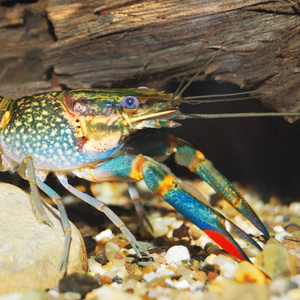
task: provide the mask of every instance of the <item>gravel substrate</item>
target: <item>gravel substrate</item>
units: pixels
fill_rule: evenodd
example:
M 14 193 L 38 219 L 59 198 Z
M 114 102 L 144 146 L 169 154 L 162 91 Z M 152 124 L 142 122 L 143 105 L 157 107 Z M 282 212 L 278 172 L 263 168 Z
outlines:
M 248 300 L 252 299 L 293 300 L 300 299 L 300 203 L 296 202 L 286 205 L 281 205 L 279 199 L 273 198 L 266 204 L 256 196 L 250 195 L 246 191 L 240 190 L 266 225 L 272 237 L 266 244 L 263 239 L 255 228 L 222 200 L 214 201 L 224 214 L 240 227 L 253 236 L 264 249 L 261 253 L 249 248 L 244 242 L 240 243 L 252 263 L 240 262 L 222 250 L 194 225 L 185 219 L 167 204 L 155 198 L 148 199 L 145 203 L 153 229 L 152 234 L 147 224 L 143 235 L 135 233 L 140 242 L 149 249 L 149 255 L 138 260 L 128 243 L 115 227 L 108 223 L 108 228 L 95 235 L 95 228 L 81 222 L 77 224 L 84 235 L 94 234 L 89 259 L 89 273 L 70 275 L 63 279 L 57 289 L 47 291 L 31 291 L 26 294 L 31 299 L 101 299 L 109 300 L 120 299 L 156 299 L 160 300 L 175 299 L 239 299 Z M 115 185 L 104 184 L 91 187 L 92 191 L 100 197 L 108 198 L 114 201 L 109 195 L 113 191 L 114 199 L 120 198 L 122 207 L 127 207 L 131 204 L 124 194 L 126 187 L 121 185 L 117 190 Z M 129 229 L 136 233 L 138 224 L 138 219 L 134 213 L 130 216 L 122 217 Z M 213 191 L 200 181 L 191 182 L 198 189 L 209 199 Z M 14 294 L 1 299 L 23 299 L 24 294 Z M 143 199 L 149 196 L 140 185 L 141 194 Z

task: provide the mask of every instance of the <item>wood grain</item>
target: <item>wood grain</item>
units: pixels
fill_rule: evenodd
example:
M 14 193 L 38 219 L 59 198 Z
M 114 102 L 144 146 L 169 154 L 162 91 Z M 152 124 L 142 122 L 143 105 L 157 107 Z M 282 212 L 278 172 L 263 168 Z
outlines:
M 300 28 L 299 3 L 295 1 L 264 1 L 260 0 L 242 1 L 232 1 L 218 0 L 214 1 L 196 0 L 135 1 L 125 0 L 108 1 L 50 0 L 41 0 L 33 3 L 10 1 L 0 2 L 0 38 L 1 42 L 0 57 L 0 94 L 9 97 L 16 97 L 31 93 L 63 88 L 102 87 L 122 87 L 146 85 L 158 89 L 163 89 L 170 80 L 180 80 L 185 73 L 189 64 L 201 48 L 201 53 L 198 63 L 192 68 L 195 73 L 226 41 L 226 45 L 199 78 L 235 83 L 242 88 L 258 91 L 264 104 L 276 111 L 300 112 Z

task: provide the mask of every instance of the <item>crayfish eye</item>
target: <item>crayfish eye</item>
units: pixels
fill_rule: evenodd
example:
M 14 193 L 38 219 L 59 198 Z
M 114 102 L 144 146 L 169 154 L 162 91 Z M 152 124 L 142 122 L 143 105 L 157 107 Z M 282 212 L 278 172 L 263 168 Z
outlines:
M 138 99 L 132 96 L 126 96 L 128 97 L 124 97 L 121 102 L 121 105 L 123 109 L 127 109 L 130 110 L 135 109 L 139 106 L 139 102 Z

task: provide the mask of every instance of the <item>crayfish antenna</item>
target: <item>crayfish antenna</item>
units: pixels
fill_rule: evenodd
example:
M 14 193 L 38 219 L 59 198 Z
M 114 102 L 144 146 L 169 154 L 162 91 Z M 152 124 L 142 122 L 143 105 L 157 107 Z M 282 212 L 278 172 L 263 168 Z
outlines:
M 229 39 L 224 42 L 223 44 L 213 55 L 192 77 L 184 86 L 184 83 L 188 77 L 191 72 L 193 67 L 197 61 L 202 49 L 202 46 L 198 51 L 196 56 L 190 65 L 187 72 L 184 77 L 181 81 L 178 87 L 174 93 L 170 101 L 170 106 L 174 101 L 176 99 L 180 99 L 180 98 L 184 92 L 191 84 L 199 74 L 203 72 L 203 71 L 224 48 L 232 38 L 234 36 L 232 35 Z

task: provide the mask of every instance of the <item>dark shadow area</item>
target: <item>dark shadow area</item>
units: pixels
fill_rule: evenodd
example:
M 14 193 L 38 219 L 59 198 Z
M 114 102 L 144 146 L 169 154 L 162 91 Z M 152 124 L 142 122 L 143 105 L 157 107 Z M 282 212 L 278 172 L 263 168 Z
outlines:
M 300 199 L 299 189 L 298 185 L 300 181 L 299 162 L 300 145 L 299 141 L 300 131 L 300 121 L 290 124 L 281 117 L 266 117 L 262 118 L 213 119 L 186 120 L 182 122 L 183 126 L 167 132 L 187 140 L 200 150 L 214 163 L 215 167 L 231 180 L 258 190 L 267 201 L 271 196 L 278 196 L 286 203 Z M 264 112 L 268 111 L 258 100 L 250 99 L 248 100 L 220 103 L 192 105 L 183 104 L 181 108 L 184 113 L 199 113 Z M 230 84 L 219 84 L 215 82 L 194 82 L 189 89 L 190 93 L 185 96 L 224 93 L 240 92 L 237 86 Z M 177 81 L 168 89 L 175 90 L 178 85 Z M 187 176 L 187 171 L 182 173 Z

